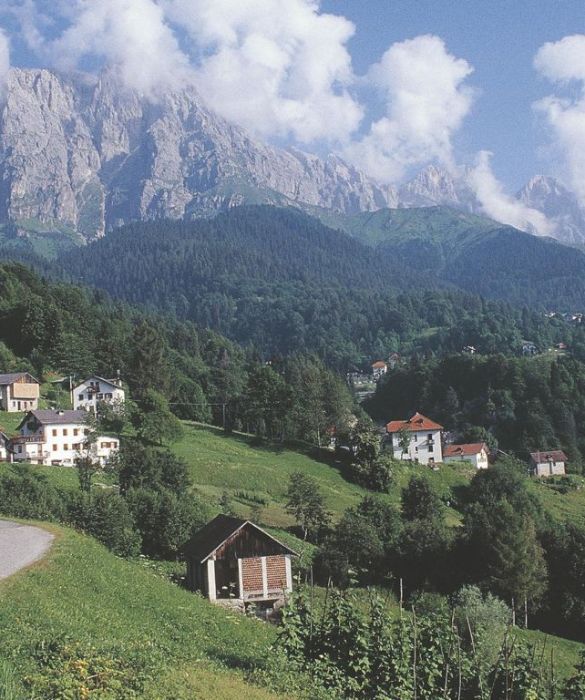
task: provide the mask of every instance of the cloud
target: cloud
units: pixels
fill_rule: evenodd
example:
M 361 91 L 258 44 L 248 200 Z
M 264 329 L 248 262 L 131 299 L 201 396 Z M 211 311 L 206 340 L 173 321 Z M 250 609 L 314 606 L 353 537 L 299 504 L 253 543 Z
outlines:
M 535 103 L 534 108 L 543 115 L 552 133 L 553 146 L 561 158 L 563 175 L 573 189 L 582 205 L 585 206 L 585 35 L 572 35 L 555 42 L 546 43 L 539 50 L 534 60 L 535 69 L 544 77 L 565 90 L 563 95 L 551 95 Z
M 386 102 L 386 115 L 372 124 L 368 133 L 361 139 L 347 146 L 344 151 L 346 157 L 380 181 L 393 182 L 401 178 L 409 167 L 435 161 L 452 170 L 454 164 L 452 139 L 472 107 L 473 92 L 464 82 L 474 70 L 468 62 L 449 53 L 442 39 L 432 35 L 426 35 L 392 45 L 383 56 L 380 62 L 370 68 L 367 79 Z
M 10 47 L 8 38 L 2 29 L 0 29 L 0 99 L 3 97 L 5 84 L 10 67 Z
M 308 143 L 319 140 L 334 141 L 347 139 L 359 125 L 363 115 L 363 107 L 350 95 L 349 88 L 354 79 L 350 55 L 345 45 L 354 33 L 354 25 L 344 17 L 320 12 L 318 3 L 313 0 L 162 0 L 169 18 L 187 32 L 194 45 L 195 76 L 197 87 L 209 105 L 223 116 L 263 136 L 292 137 L 299 142 Z
M 490 217 L 502 223 L 511 225 L 519 229 L 540 235 L 552 235 L 555 226 L 540 212 L 527 206 L 521 202 L 505 193 L 503 187 L 492 172 L 490 160 L 492 155 L 489 151 L 479 151 L 475 167 L 470 170 L 467 176 L 467 180 L 481 205 L 484 213 Z
M 49 63 L 63 70 L 69 70 L 85 66 L 84 62 L 104 62 L 113 66 L 117 69 L 125 85 L 151 98 L 162 88 L 177 86 L 189 76 L 189 62 L 186 56 L 180 49 L 177 38 L 167 23 L 162 8 L 153 0 L 57 0 L 48 11 L 49 15 L 37 12 L 45 27 L 40 27 L 41 21 L 36 17 L 37 3 L 26 2 L 20 13 L 15 13 L 20 20 L 23 36 L 34 49 Z M 56 25 L 65 25 L 58 37 L 49 39 L 40 31 L 52 22 Z

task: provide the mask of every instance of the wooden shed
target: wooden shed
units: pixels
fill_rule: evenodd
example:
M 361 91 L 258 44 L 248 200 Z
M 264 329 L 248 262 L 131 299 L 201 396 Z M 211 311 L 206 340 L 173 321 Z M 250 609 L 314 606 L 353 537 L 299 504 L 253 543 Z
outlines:
M 212 601 L 232 601 L 241 605 L 252 603 L 273 604 L 283 601 L 287 593 L 292 591 L 292 579 L 291 556 L 298 556 L 294 551 L 251 522 L 226 515 L 218 515 L 194 535 L 183 549 L 187 565 L 187 581 L 189 589 L 200 592 Z

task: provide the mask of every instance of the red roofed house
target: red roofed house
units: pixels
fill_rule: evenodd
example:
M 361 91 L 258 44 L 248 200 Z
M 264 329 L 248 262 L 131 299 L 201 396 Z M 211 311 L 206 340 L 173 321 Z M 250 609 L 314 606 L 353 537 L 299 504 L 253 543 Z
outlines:
M 298 556 L 295 552 L 250 521 L 220 514 L 195 534 L 183 548 L 187 565 L 187 583 L 191 590 L 199 591 L 213 602 L 230 601 L 230 605 L 243 607 L 250 602 L 267 608 L 283 602 L 286 594 L 292 591 L 292 579 L 291 556 Z
M 392 447 L 394 459 L 412 461 L 431 466 L 442 462 L 442 426 L 417 412 L 407 421 L 392 421 L 387 424 L 388 445 Z
M 549 451 L 542 451 L 531 453 L 530 467 L 532 475 L 537 476 L 565 475 L 566 471 L 566 467 L 567 457 L 563 451 L 559 450 L 553 450 Z
M 477 469 L 487 469 L 489 466 L 489 449 L 486 444 L 482 443 L 461 444 L 453 444 L 445 446 L 443 450 L 443 459 L 445 463 L 462 462 L 469 462 Z

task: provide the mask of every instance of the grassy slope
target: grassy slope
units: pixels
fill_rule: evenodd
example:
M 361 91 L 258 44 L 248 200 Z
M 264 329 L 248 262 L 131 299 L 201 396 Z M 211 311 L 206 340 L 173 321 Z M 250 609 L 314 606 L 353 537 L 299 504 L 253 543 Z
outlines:
M 245 492 L 267 501 L 267 505 L 263 507 L 263 519 L 272 526 L 288 526 L 293 524 L 293 519 L 283 510 L 289 474 L 296 471 L 302 471 L 314 477 L 322 489 L 328 509 L 338 516 L 345 508 L 358 503 L 367 491 L 345 480 L 336 468 L 289 449 L 270 446 L 253 446 L 247 437 L 238 435 L 226 437 L 220 429 L 186 423 L 184 437 L 174 447 L 175 452 L 188 462 L 191 476 L 199 491 L 216 500 L 220 498 L 224 489 L 237 503 L 237 509 L 243 515 L 249 515 L 251 501 L 246 498 L 238 497 L 237 492 Z
M 150 683 L 145 698 L 213 698 L 217 699 L 241 697 L 260 700 L 277 697 L 245 682 L 242 669 L 261 667 L 276 634 L 274 627 L 220 609 L 164 580 L 135 563 L 120 560 L 91 539 L 65 529 L 51 526 L 58 537 L 45 562 L 0 583 L 0 657 L 5 656 L 19 675 L 25 676 L 32 671 L 31 650 L 41 640 L 69 638 L 115 656 L 120 653 L 130 657 L 134 652 L 160 659 L 161 667 Z

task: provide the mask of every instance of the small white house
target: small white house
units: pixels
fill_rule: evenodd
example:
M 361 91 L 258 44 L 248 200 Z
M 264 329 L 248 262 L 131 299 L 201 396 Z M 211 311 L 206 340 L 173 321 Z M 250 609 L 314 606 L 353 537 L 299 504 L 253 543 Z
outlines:
M 539 477 L 557 475 L 566 475 L 566 464 L 568 460 L 566 454 L 560 450 L 553 450 L 549 451 L 541 451 L 530 454 L 530 469 L 532 474 Z
M 489 466 L 489 447 L 484 443 L 472 443 L 470 444 L 454 444 L 448 445 L 443 448 L 443 461 L 446 463 L 467 462 L 471 464 L 477 469 L 487 469 Z
M 98 376 L 91 376 L 83 382 L 72 389 L 72 405 L 75 410 L 83 410 L 96 412 L 97 406 L 100 402 L 104 402 L 119 406 L 125 401 L 125 392 L 121 385 L 121 381 L 118 379 L 107 380 Z
M 442 462 L 442 434 L 443 426 L 417 412 L 409 419 L 405 421 L 398 420 L 389 422 L 386 427 L 387 433 L 387 446 L 392 449 L 394 460 L 407 460 L 431 466 Z
M 92 435 L 87 420 L 87 412 L 75 410 L 35 410 L 27 413 L 18 427 L 19 435 L 11 439 L 10 447 L 14 461 L 48 465 L 74 466 L 76 458 L 90 457 L 101 464 L 105 464 L 119 448 L 119 439 L 114 437 Z
M 11 412 L 17 412 L 37 409 L 40 392 L 40 383 L 29 372 L 19 372 L 18 373 L 0 374 L 0 410 Z

